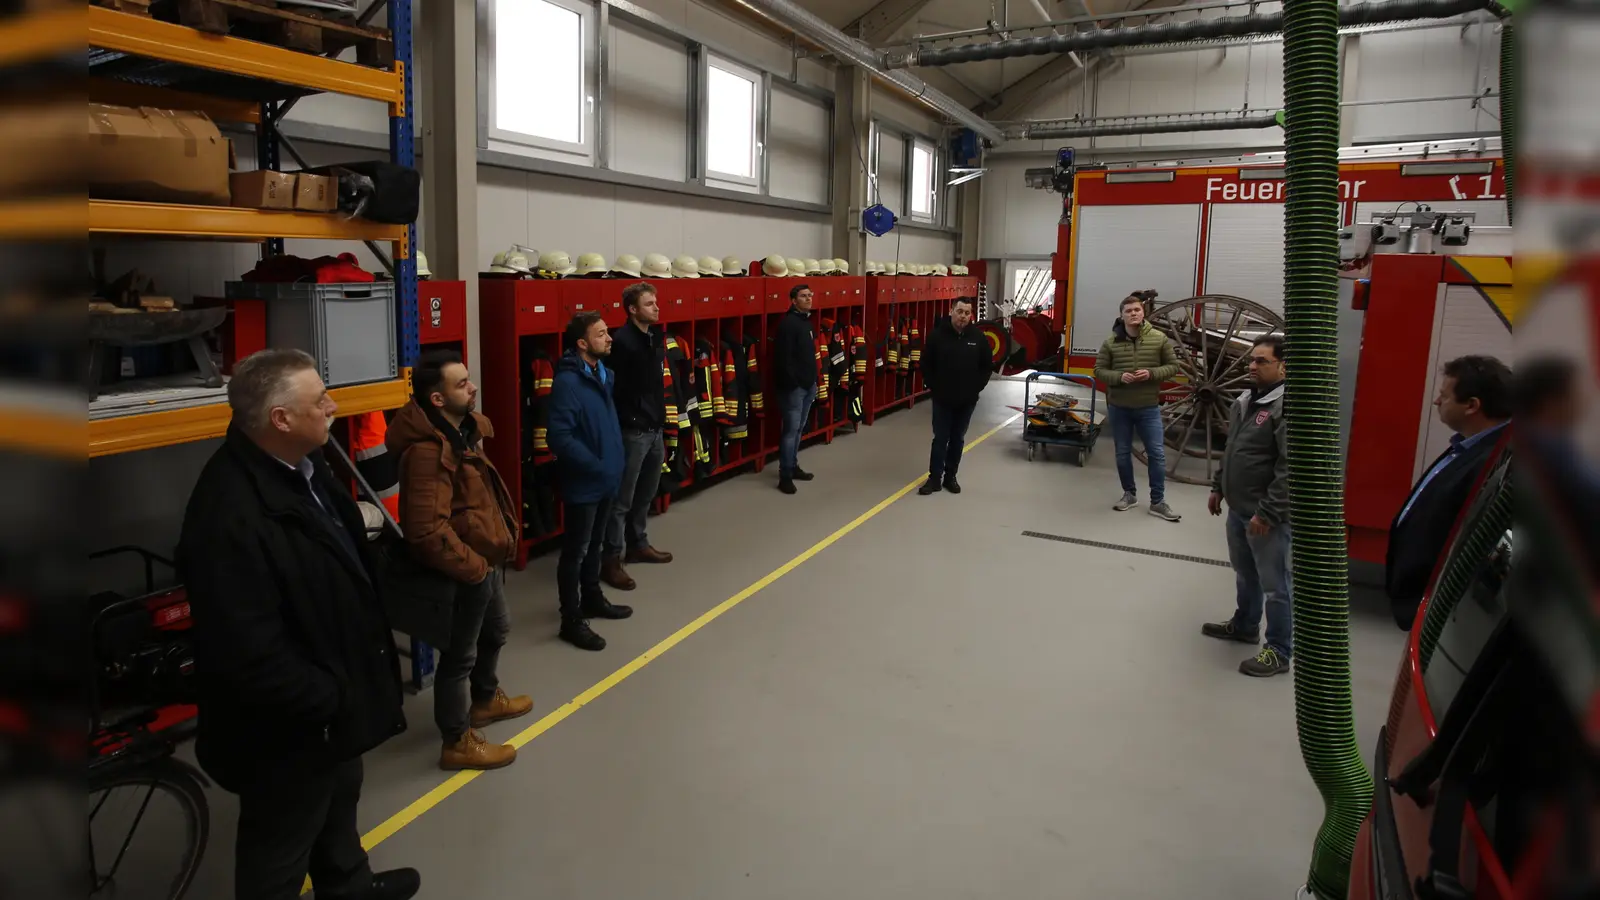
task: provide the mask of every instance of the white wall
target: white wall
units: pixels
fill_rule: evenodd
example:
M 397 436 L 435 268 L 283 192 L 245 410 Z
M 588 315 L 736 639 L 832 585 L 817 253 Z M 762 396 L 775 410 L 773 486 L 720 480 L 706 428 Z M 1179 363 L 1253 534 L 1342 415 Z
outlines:
M 957 244 L 955 238 L 949 235 L 898 228 L 886 235 L 879 237 L 867 236 L 866 259 L 882 261 L 896 261 L 929 264 L 950 264 L 958 261 L 956 257 Z

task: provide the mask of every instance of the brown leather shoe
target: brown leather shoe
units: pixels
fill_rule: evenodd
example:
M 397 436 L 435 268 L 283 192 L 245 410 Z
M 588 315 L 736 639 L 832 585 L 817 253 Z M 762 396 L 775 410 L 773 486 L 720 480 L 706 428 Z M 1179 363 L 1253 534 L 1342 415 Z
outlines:
M 443 745 L 440 760 L 440 768 L 449 771 L 468 769 L 484 770 L 497 769 L 511 764 L 516 759 L 517 749 L 509 745 L 490 744 L 476 730 L 468 729 L 456 743 Z
M 658 550 L 652 546 L 646 546 L 629 550 L 626 557 L 626 562 L 630 564 L 640 563 L 651 564 L 664 564 L 672 562 L 673 554 Z
M 520 717 L 529 713 L 533 707 L 533 702 L 530 697 L 523 695 L 511 698 L 501 689 L 497 688 L 493 698 L 487 703 L 473 703 L 470 709 L 470 723 L 473 728 L 482 728 L 496 722 Z
M 625 591 L 635 590 L 636 582 L 624 569 L 621 558 L 616 556 L 608 556 L 604 558 L 600 577 L 603 583 L 618 590 Z

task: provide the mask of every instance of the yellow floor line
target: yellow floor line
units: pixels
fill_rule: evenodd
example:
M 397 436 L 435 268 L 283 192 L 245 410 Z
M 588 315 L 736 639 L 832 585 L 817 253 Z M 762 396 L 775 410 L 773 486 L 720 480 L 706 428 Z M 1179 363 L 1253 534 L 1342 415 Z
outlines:
M 759 592 L 853 531 L 923 483 L 925 476 L 914 480 L 834 532 L 746 588 L 715 606 L 559 708 L 551 712 L 516 735 L 507 743 L 521 748 L 611 689 L 727 611 Z M 474 770 L 458 772 L 363 836 L 363 846 L 370 850 L 464 787 L 484 772 Z M 967 444 L 965 449 L 969 451 L 1022 417 L 1018 413 Z

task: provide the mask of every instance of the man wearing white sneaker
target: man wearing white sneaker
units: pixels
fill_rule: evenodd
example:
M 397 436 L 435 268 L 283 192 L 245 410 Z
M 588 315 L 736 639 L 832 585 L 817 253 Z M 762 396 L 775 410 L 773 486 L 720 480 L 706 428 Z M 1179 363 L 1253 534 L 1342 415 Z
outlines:
M 1250 351 L 1249 374 L 1253 386 L 1232 404 L 1224 458 L 1213 480 L 1207 511 L 1219 516 L 1226 500 L 1229 555 L 1236 577 L 1236 611 L 1229 620 L 1202 625 L 1203 635 L 1252 644 L 1258 642 L 1263 606 L 1267 623 L 1265 644 L 1239 667 L 1243 674 L 1264 678 L 1288 672 L 1292 652 L 1291 551 L 1286 426 L 1283 416 L 1285 345 L 1281 335 L 1259 337 Z

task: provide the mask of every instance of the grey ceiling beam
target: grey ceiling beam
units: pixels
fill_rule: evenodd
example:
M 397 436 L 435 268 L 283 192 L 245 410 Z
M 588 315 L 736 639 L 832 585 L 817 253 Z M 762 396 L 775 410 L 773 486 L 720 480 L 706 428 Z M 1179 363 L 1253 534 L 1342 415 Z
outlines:
M 1047 88 L 1066 78 L 1075 76 L 1079 79 L 1088 77 L 1093 71 L 1121 63 L 1108 55 L 1092 56 L 1082 68 L 1066 54 L 1062 54 L 1003 88 L 996 96 L 998 103 L 983 103 L 974 110 L 990 120 L 1005 120 L 1014 119 Z
M 881 0 L 879 2 L 845 27 L 844 32 L 872 44 L 880 43 L 888 39 L 902 27 L 912 21 L 919 12 L 929 4 L 932 0 Z

